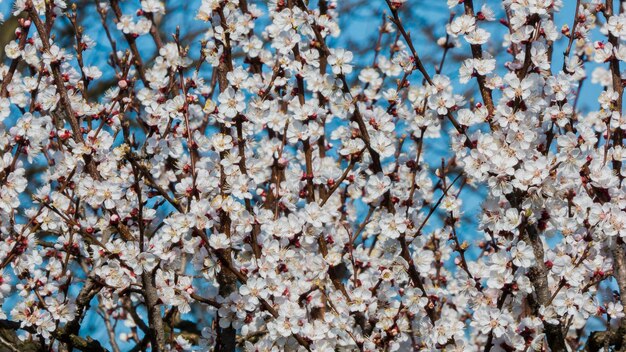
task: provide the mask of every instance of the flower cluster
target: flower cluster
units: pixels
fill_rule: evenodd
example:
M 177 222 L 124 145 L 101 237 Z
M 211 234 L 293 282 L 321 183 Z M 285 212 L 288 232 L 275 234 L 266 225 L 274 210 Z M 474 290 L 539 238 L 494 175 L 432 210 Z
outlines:
M 409 31 L 402 19 L 410 1 L 381 0 L 388 8 L 380 28 L 372 62 L 363 66 L 351 51 L 331 45 L 340 34 L 338 1 L 270 0 L 261 5 L 243 0 L 202 0 L 193 18 L 204 27 L 200 43 L 186 43 L 180 32 L 164 35 L 159 23 L 167 8 L 160 0 L 98 2 L 96 11 L 112 52 L 107 67 L 85 65 L 84 55 L 98 45 L 79 24 L 80 9 L 63 1 L 18 0 L 13 15 L 21 15 L 0 72 L 0 331 L 12 331 L 12 351 L 26 343 L 53 350 L 120 351 L 124 345 L 135 350 L 216 350 L 388 351 L 426 350 L 467 351 L 596 350 L 622 344 L 626 281 L 626 201 L 623 97 L 626 26 L 626 9 L 611 0 L 578 0 L 570 24 L 556 22 L 563 0 L 503 0 L 500 5 L 475 8 L 472 0 L 447 0 L 451 18 L 442 33 L 440 66 L 428 68 L 416 49 L 418 31 Z M 477 224 L 464 217 L 464 195 L 474 188 L 485 189 Z M 587 78 L 603 89 L 585 112 L 577 105 Z M 101 319 L 107 340 L 94 340 L 80 327 L 89 315 Z M 71 46 L 54 35 L 61 18 L 72 24 Z M 441 70 L 450 50 L 461 56 L 451 74 Z M 444 145 L 449 157 L 439 158 L 433 144 Z M 501 35 L 504 52 L 490 46 Z M 476 238 L 465 234 L 471 225 L 481 234 Z

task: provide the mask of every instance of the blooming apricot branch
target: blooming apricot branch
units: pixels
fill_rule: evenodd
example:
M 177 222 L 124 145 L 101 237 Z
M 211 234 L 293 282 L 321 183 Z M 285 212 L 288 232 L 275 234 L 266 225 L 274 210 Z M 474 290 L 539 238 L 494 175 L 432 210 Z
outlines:
M 420 33 L 407 16 L 410 0 L 381 0 L 381 18 L 369 56 L 362 59 L 342 45 L 338 1 L 273 0 L 261 3 L 238 0 L 202 0 L 194 13 L 183 16 L 201 27 L 202 40 L 187 36 L 186 22 L 167 32 L 168 9 L 162 0 L 97 1 L 94 13 L 62 0 L 16 0 L 12 11 L 18 23 L 0 68 L 0 343 L 10 350 L 152 351 L 189 350 L 527 351 L 620 350 L 624 348 L 626 291 L 626 201 L 623 99 L 626 22 L 625 4 L 606 0 L 509 0 L 481 2 L 480 10 L 472 0 L 448 0 L 435 60 L 422 49 Z M 476 225 L 467 215 L 467 192 L 483 195 Z M 601 88 L 588 109 L 579 107 L 585 81 Z M 96 50 L 108 53 L 107 65 L 89 65 Z M 87 17 L 102 31 L 97 42 L 83 25 Z M 99 331 L 87 331 L 87 323 L 98 319 Z M 561 21 L 568 5 L 574 16 Z

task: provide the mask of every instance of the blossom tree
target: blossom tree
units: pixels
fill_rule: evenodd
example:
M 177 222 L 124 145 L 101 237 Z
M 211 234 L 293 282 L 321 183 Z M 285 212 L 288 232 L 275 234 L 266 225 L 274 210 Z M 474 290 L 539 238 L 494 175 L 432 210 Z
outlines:
M 205 0 L 183 18 L 202 25 L 201 40 L 163 31 L 159 23 L 167 8 L 161 0 L 97 0 L 94 14 L 65 0 L 15 0 L 13 12 L 18 24 L 0 69 L 0 345 L 3 351 L 209 351 L 521 351 L 626 350 L 626 247 L 626 167 L 623 63 L 626 59 L 626 7 L 622 0 L 489 0 L 475 5 L 472 0 L 447 0 L 450 21 L 442 23 L 436 65 L 426 65 L 419 31 L 406 16 L 412 0 L 380 0 L 381 15 L 367 63 L 340 45 L 339 4 L 333 0 Z M 466 220 L 463 193 L 485 190 L 476 222 Z M 98 44 L 109 49 L 107 65 L 90 65 L 85 58 Z M 585 81 L 601 87 L 587 110 L 579 107 Z M 97 44 L 83 27 L 85 17 L 92 16 L 106 41 Z M 567 5 L 573 10 L 566 23 L 559 23 Z M 111 81 L 108 91 L 93 88 Z M 69 27 L 70 39 L 59 32 Z M 97 331 L 85 327 L 94 320 Z

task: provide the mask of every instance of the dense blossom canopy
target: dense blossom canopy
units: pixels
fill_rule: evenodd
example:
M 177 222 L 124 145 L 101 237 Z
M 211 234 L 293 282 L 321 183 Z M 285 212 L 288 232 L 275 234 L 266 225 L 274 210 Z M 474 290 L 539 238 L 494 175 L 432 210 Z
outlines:
M 0 345 L 16 350 L 103 351 L 107 350 L 332 351 L 564 351 L 584 348 L 593 351 L 625 348 L 626 324 L 621 322 L 626 301 L 626 167 L 623 63 L 626 59 L 626 8 L 614 0 L 567 0 L 575 9 L 565 24 L 556 22 L 565 0 L 506 0 L 498 1 L 446 0 L 451 15 L 438 43 L 440 64 L 431 68 L 420 56 L 419 31 L 408 31 L 403 14 L 411 0 L 379 0 L 385 10 L 368 66 L 359 65 L 354 53 L 335 44 L 341 35 L 337 1 L 271 0 L 261 3 L 240 0 L 206 0 L 184 19 L 203 25 L 202 40 L 186 43 L 178 32 L 165 34 L 156 24 L 167 10 L 162 0 L 97 1 L 98 14 L 110 51 L 109 66 L 91 66 L 82 59 L 96 44 L 79 24 L 82 9 L 63 0 L 16 0 L 12 13 L 19 21 L 0 70 Z M 465 223 L 462 192 L 485 189 L 477 224 Z M 578 107 L 583 81 L 603 87 L 589 110 Z M 83 324 L 97 318 L 104 339 L 94 339 Z M 72 25 L 69 41 L 55 34 L 61 21 Z M 433 140 L 452 157 L 428 157 Z M 502 39 L 503 52 L 489 52 L 496 30 Z M 89 88 L 113 78 L 112 88 L 100 92 Z M 468 226 L 477 226 L 478 237 L 462 235 Z M 444 76 L 443 64 L 455 66 Z

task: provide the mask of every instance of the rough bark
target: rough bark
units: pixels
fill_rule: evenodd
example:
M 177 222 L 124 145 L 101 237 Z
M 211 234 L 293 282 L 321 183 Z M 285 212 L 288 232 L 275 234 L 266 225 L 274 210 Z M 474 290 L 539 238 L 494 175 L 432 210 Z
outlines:
M 534 314 L 538 314 L 539 308 L 542 306 L 546 307 L 550 305 L 552 294 L 549 287 L 548 280 L 548 269 L 545 264 L 543 243 L 538 228 L 533 224 L 529 224 L 525 218 L 519 226 L 520 233 L 520 237 L 530 244 L 533 249 L 536 265 L 529 270 L 528 276 L 534 288 L 534 299 L 529 300 L 531 304 Z M 552 351 L 566 351 L 565 338 L 562 329 L 562 324 L 551 324 L 544 321 L 544 330 L 548 344 Z M 507 197 L 511 205 L 519 210 L 521 206 L 522 195 L 510 194 Z

